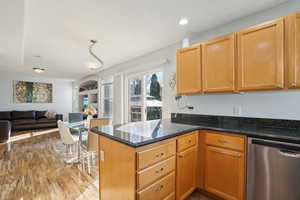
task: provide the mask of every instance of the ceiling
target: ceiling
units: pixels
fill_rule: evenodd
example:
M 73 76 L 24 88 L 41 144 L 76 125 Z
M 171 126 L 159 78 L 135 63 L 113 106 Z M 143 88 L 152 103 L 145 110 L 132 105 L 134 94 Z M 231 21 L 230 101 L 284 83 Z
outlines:
M 95 39 L 99 41 L 94 51 L 105 63 L 106 68 L 177 42 L 181 40 L 187 35 L 198 33 L 229 22 L 241 17 L 272 7 L 287 0 L 188 0 L 87 0 L 0 0 L 0 71 L 19 72 L 33 74 L 31 68 L 40 65 L 45 66 L 46 72 L 40 76 L 56 78 L 77 79 L 92 73 L 87 67 L 87 62 L 96 62 L 88 53 L 89 39 Z M 178 20 L 183 16 L 188 17 L 190 21 L 189 25 L 185 27 L 179 27 Z M 37 59 L 37 55 L 42 56 Z

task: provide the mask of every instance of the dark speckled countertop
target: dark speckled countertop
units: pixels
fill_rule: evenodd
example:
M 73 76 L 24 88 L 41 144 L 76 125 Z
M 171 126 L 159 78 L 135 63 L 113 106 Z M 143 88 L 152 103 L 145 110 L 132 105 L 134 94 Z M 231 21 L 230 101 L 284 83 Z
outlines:
M 169 119 L 163 120 L 155 120 L 144 122 L 137 122 L 120 125 L 114 125 L 100 126 L 92 129 L 91 131 L 98 134 L 112 139 L 128 145 L 132 147 L 139 147 L 144 145 L 153 143 L 159 141 L 177 136 L 186 133 L 197 130 L 201 127 L 197 126 L 184 124 L 174 123 Z
M 156 120 L 144 122 L 138 122 L 112 126 L 103 126 L 92 129 L 92 131 L 96 133 L 120 142 L 128 145 L 132 147 L 138 147 L 184 134 L 196 130 L 212 130 L 233 133 L 242 134 L 253 137 L 295 143 L 300 144 L 300 121 L 292 120 L 265 119 L 259 118 L 247 118 L 239 117 L 217 116 L 197 115 L 183 114 L 172 114 L 171 119 L 161 120 Z

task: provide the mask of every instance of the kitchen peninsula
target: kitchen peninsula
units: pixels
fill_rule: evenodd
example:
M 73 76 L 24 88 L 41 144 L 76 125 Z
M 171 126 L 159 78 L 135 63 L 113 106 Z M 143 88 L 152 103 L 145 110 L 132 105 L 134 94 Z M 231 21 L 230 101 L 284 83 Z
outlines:
M 214 197 L 243 200 L 246 195 L 246 171 L 247 149 L 247 137 L 251 137 L 286 142 L 300 143 L 299 121 L 217 116 L 213 116 L 182 114 L 172 114 L 172 120 L 157 120 L 145 122 L 129 123 L 122 125 L 96 127 L 91 131 L 99 134 L 100 166 L 100 195 L 103 200 L 117 199 L 144 200 L 161 199 L 165 200 L 176 199 L 186 199 L 196 188 Z

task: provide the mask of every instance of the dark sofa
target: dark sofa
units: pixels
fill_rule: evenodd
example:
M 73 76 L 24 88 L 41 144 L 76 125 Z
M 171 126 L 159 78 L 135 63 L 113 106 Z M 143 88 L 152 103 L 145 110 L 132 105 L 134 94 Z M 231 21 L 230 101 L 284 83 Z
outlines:
M 44 128 L 56 128 L 57 126 L 57 121 L 59 120 L 63 120 L 63 115 L 56 115 L 55 118 L 48 118 L 46 115 L 47 111 L 1 111 L 0 114 L 0 142 L 2 139 L 2 142 L 8 139 L 9 137 L 10 131 L 24 130 L 28 130 Z

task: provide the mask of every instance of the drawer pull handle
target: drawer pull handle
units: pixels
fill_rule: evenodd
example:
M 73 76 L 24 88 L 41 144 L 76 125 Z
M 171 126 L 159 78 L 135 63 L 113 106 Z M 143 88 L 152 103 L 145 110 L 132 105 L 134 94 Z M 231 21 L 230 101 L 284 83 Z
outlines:
M 156 154 L 155 157 L 158 158 L 164 156 L 164 153 L 158 153 L 160 154 Z
M 156 172 L 157 174 L 163 171 L 164 169 L 165 168 L 160 168 L 162 169 L 156 170 Z
M 160 186 L 156 189 L 156 192 L 159 192 L 165 187 L 162 185 Z
M 183 158 L 185 156 L 181 155 L 178 155 L 179 158 Z
M 190 140 L 188 140 L 189 145 L 192 141 Z
M 229 142 L 225 141 L 227 140 L 218 140 L 220 144 L 221 143 L 224 144 Z

